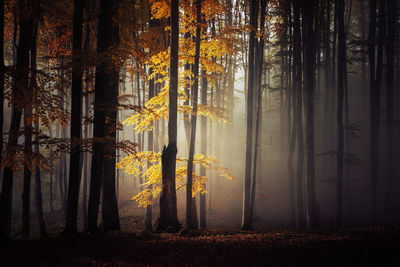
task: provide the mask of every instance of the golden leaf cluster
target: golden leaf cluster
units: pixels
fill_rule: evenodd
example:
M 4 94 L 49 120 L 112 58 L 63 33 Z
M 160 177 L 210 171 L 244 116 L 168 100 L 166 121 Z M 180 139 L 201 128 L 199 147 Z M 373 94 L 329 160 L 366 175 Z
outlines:
M 132 199 L 138 202 L 139 207 L 145 207 L 153 202 L 150 200 L 155 198 L 160 194 L 162 186 L 161 155 L 161 153 L 155 153 L 151 151 L 143 151 L 127 156 L 117 163 L 117 168 L 124 170 L 127 174 L 137 176 L 139 175 L 143 177 L 145 181 L 143 185 L 141 185 L 143 189 L 135 196 Z M 234 179 L 233 178 L 228 169 L 219 165 L 219 161 L 215 158 L 201 154 L 195 154 L 193 164 L 202 166 L 210 170 L 214 170 L 219 173 L 220 176 L 230 180 Z M 176 188 L 180 189 L 186 186 L 185 182 L 187 174 L 187 163 L 188 159 L 184 158 L 177 158 L 176 177 Z M 207 177 L 193 173 L 193 178 L 192 195 L 195 196 L 200 193 L 203 194 L 207 193 L 204 186 L 207 181 Z M 151 184 L 152 188 L 148 189 Z

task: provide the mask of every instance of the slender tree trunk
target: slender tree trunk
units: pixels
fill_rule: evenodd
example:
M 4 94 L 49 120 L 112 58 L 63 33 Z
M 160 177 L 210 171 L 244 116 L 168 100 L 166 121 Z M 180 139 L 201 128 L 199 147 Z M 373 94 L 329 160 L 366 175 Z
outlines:
M 393 199 L 393 191 L 392 189 L 395 171 L 394 168 L 394 151 L 393 147 L 394 143 L 394 67 L 395 48 L 396 34 L 396 11 L 398 7 L 395 1 L 388 1 L 388 34 L 386 44 L 386 50 L 387 52 L 386 57 L 387 61 L 386 84 L 386 89 L 387 111 L 386 117 L 387 123 L 387 166 L 388 174 L 387 178 L 386 205 L 387 207 L 391 207 Z
M 369 40 L 368 55 L 369 59 L 370 75 L 370 144 L 370 154 L 371 188 L 372 203 L 371 218 L 371 222 L 374 226 L 376 224 L 377 214 L 377 187 L 379 159 L 378 155 L 379 151 L 378 143 L 379 131 L 379 96 L 380 96 L 378 87 L 376 83 L 375 72 L 375 53 L 376 31 L 376 0 L 369 0 L 370 8 Z
M 202 115 L 201 120 L 201 153 L 205 155 L 207 154 L 207 117 Z M 201 193 L 200 196 L 200 228 L 202 229 L 206 229 L 206 194 Z M 202 72 L 203 77 L 202 79 L 201 100 L 201 104 L 204 106 L 208 105 L 207 104 L 207 96 L 208 82 L 206 77 L 207 73 L 204 69 Z M 203 165 L 200 168 L 200 176 L 202 176 L 206 177 L 206 169 Z M 206 184 L 204 184 L 204 188 L 206 189 Z
M 366 33 L 365 28 L 366 23 L 365 14 L 365 2 L 367 1 L 361 0 L 359 1 L 360 7 L 360 25 L 361 37 L 361 41 L 366 41 Z M 363 91 L 361 92 L 366 92 L 366 86 L 367 88 L 366 81 L 367 81 L 366 74 L 366 67 L 365 48 L 363 44 L 362 49 L 363 52 L 364 50 L 363 57 L 361 64 L 362 70 L 361 68 L 362 75 Z
M 148 231 L 153 231 L 152 222 L 152 204 L 150 204 L 146 207 L 145 214 L 145 230 Z M 155 91 L 154 78 L 151 78 L 149 82 L 149 100 L 154 97 Z M 154 150 L 153 137 L 153 131 L 149 131 L 148 134 L 148 151 L 152 151 Z M 149 185 L 147 189 L 152 190 L 152 185 Z M 153 71 L 151 67 L 149 75 L 152 75 Z M 152 167 L 150 162 L 148 162 L 148 163 L 148 168 Z M 153 201 L 152 197 L 151 195 L 149 201 Z
M 174 232 L 178 231 L 181 227 L 178 220 L 177 215 L 176 190 L 175 185 L 176 161 L 177 147 L 176 148 L 177 136 L 177 108 L 178 86 L 178 52 L 179 30 L 179 0 L 171 0 L 171 19 L 170 56 L 170 68 L 169 91 L 169 109 L 168 132 L 168 147 L 164 147 L 162 154 L 162 190 L 160 198 L 160 216 L 158 220 L 157 232 L 164 231 Z
M 343 196 L 343 168 L 344 142 L 343 119 L 344 89 L 345 76 L 344 72 L 346 68 L 346 52 L 345 54 L 346 46 L 345 36 L 344 19 L 344 0 L 336 0 L 335 7 L 337 10 L 338 18 L 337 16 L 338 26 L 338 60 L 337 71 L 338 75 L 337 108 L 337 121 L 338 139 L 337 156 L 337 178 L 336 189 L 337 193 L 336 222 L 336 227 L 340 228 L 342 224 Z
M 33 165 L 32 148 L 32 110 L 33 92 L 36 88 L 36 44 L 38 25 L 38 18 L 36 18 L 35 24 L 30 46 L 30 79 L 29 84 L 25 91 L 24 124 L 24 133 L 25 137 L 24 150 L 24 172 L 23 193 L 22 197 L 23 207 L 23 227 L 22 232 L 23 238 L 28 239 L 30 231 L 30 216 L 31 182 Z
M 304 146 L 303 123 L 303 100 L 302 77 L 301 50 L 301 41 L 300 18 L 300 7 L 298 1 L 293 0 L 294 12 L 294 47 L 293 45 L 294 53 L 294 73 L 295 89 L 297 92 L 296 114 L 297 126 L 298 149 L 297 170 L 296 174 L 297 178 L 297 210 L 298 214 L 297 223 L 299 229 L 304 228 L 305 223 L 304 206 L 304 177 L 303 173 L 304 165 Z
M 192 202 L 193 201 L 195 206 L 195 201 L 192 196 L 193 174 L 193 164 L 196 134 L 197 121 L 198 99 L 199 70 L 200 52 L 201 28 L 201 0 L 196 0 L 196 9 L 197 19 L 195 47 L 195 61 L 193 71 L 194 79 L 194 83 L 192 89 L 192 100 L 193 112 L 191 116 L 191 132 L 190 139 L 189 156 L 187 170 L 187 184 L 186 209 L 187 229 L 198 229 L 197 220 L 195 220 L 195 215 Z
M 253 168 L 251 189 L 250 202 L 250 215 L 251 213 L 250 221 L 250 225 L 254 224 L 253 223 L 253 219 L 255 211 L 256 180 L 257 176 L 257 172 L 258 156 L 260 147 L 259 147 L 261 127 L 261 121 L 262 113 L 261 115 L 262 105 L 262 91 L 263 93 L 262 84 L 262 75 L 264 59 L 264 41 L 262 37 L 256 42 L 255 66 L 255 80 L 254 89 L 257 89 L 256 94 L 257 105 L 256 108 L 256 114 L 255 137 L 254 142 L 255 144 L 254 149 L 254 153 Z M 266 1 L 261 1 L 260 10 L 261 15 L 260 20 L 260 28 L 264 27 L 265 20 L 266 6 Z M 283 109 L 280 110 L 283 112 Z M 283 113 L 280 114 L 283 116 Z
M 85 69 L 84 71 L 86 76 L 85 85 L 85 116 L 88 117 L 90 116 L 89 111 L 89 107 L 90 103 L 89 98 L 90 98 L 89 87 L 89 80 L 90 72 L 88 64 L 88 58 L 87 56 L 89 52 L 90 42 L 90 22 L 88 21 L 86 22 L 85 37 L 84 48 L 84 52 L 86 56 L 85 61 Z M 88 189 L 88 173 L 89 157 L 89 153 L 85 153 L 84 155 L 83 170 L 84 174 L 83 175 L 83 187 L 82 202 L 83 228 L 85 232 L 88 227 L 88 211 L 87 207 L 88 201 L 87 197 Z M 89 125 L 85 124 L 83 135 L 84 140 L 85 139 L 89 138 Z M 92 7 L 88 5 L 86 8 L 86 17 L 89 18 Z
M 35 202 L 36 212 L 38 220 L 40 235 L 43 238 L 47 237 L 47 233 L 43 214 L 41 177 L 40 172 L 39 162 L 35 162 Z M 33 36 L 32 44 L 31 49 L 31 86 L 33 91 L 38 90 L 36 77 L 37 77 L 36 71 L 37 67 L 37 39 L 39 22 L 36 20 L 35 26 L 35 30 Z M 36 133 L 35 138 L 34 150 L 36 157 L 40 154 L 39 141 L 39 134 L 40 130 L 39 125 L 39 118 L 36 118 L 35 125 L 35 129 Z M 37 99 L 35 99 L 35 105 L 39 104 Z M 34 95 L 38 95 L 37 93 Z M 52 202 L 51 207 L 52 209 Z
M 62 156 L 60 155 L 61 156 L 57 158 L 57 165 L 56 174 L 58 178 L 59 195 L 60 201 L 61 209 L 64 210 L 64 205 L 63 198 L 64 200 L 63 191 L 63 186 L 62 179 L 61 179 L 63 171 L 62 164 Z M 56 128 L 56 138 L 61 138 L 60 133 L 60 131 L 61 125 L 57 125 Z
M 330 131 L 331 125 L 331 109 L 330 107 L 332 95 L 331 85 L 332 81 L 331 73 L 331 50 L 330 37 L 331 15 L 331 2 L 332 1 L 328 0 L 326 6 L 326 18 L 324 27 L 325 27 L 324 41 L 325 53 L 324 57 L 325 61 L 325 87 L 324 110 L 324 140 L 323 142 L 324 148 L 327 152 L 330 148 L 330 143 L 331 129 Z M 326 159 L 324 162 L 324 174 L 326 175 L 328 170 L 326 168 Z M 332 49 L 335 50 L 335 48 Z
M 302 7 L 303 21 L 304 28 L 303 29 L 304 58 L 305 74 L 305 90 L 306 96 L 305 101 L 306 125 L 305 134 L 306 140 L 305 144 L 306 148 L 306 163 L 307 211 L 308 216 L 307 219 L 308 227 L 313 229 L 317 227 L 318 225 L 317 211 L 315 191 L 315 174 L 314 151 L 314 100 L 315 68 L 315 42 L 313 25 L 314 9 L 314 1 L 310 0 Z
M 293 166 L 294 156 L 296 144 L 297 128 L 297 121 L 295 117 L 296 112 L 296 100 L 295 79 L 294 81 L 295 74 L 294 61 L 292 64 L 293 52 L 293 40 L 292 19 L 291 10 L 292 4 L 288 2 L 289 16 L 289 36 L 290 40 L 289 55 L 289 64 L 290 68 L 288 72 L 289 74 L 289 80 L 290 86 L 289 90 L 288 109 L 287 116 L 288 114 L 289 144 L 288 161 L 289 183 L 289 198 L 290 214 L 291 228 L 295 228 L 296 224 L 296 211 L 295 188 L 295 174 Z
M 4 113 L 4 88 L 5 74 L 4 53 L 4 0 L 0 0 L 0 166 L 2 166 L 2 162 L 3 140 L 3 133 Z
M 54 183 L 53 178 L 53 171 L 50 171 L 50 179 L 49 190 L 50 200 L 49 198 L 50 204 L 50 211 L 53 212 L 54 212 L 54 209 L 53 204 L 54 200 L 53 183 Z M 55 162 L 53 161 L 55 160 L 51 159 L 49 161 L 50 168 L 53 169 L 54 167 L 53 163 Z M 49 137 L 52 138 L 52 134 L 51 125 L 49 128 Z M 52 151 L 50 148 L 50 152 L 52 155 Z M 35 131 L 39 131 L 38 129 Z
M 252 230 L 251 219 L 251 201 L 250 197 L 251 183 L 251 176 L 252 168 L 251 164 L 252 160 L 253 132 L 253 115 L 254 85 L 254 78 L 255 46 L 256 39 L 255 32 L 257 28 L 258 8 L 259 3 L 258 0 L 253 0 L 255 1 L 251 1 L 250 8 L 250 25 L 254 28 L 250 31 L 249 42 L 248 67 L 248 72 L 247 79 L 248 77 L 247 111 L 246 141 L 245 164 L 245 174 L 244 181 L 243 200 L 242 223 L 242 230 Z
M 259 76 L 257 88 L 257 107 L 256 114 L 255 137 L 255 145 L 254 152 L 253 169 L 251 189 L 250 209 L 251 215 L 251 224 L 252 226 L 255 209 L 255 205 L 256 185 L 257 172 L 258 156 L 259 146 L 260 136 L 259 138 L 260 132 L 261 113 L 262 97 L 261 77 L 262 75 L 262 63 L 260 62 L 259 66 L 257 66 L 259 69 L 258 73 Z M 260 44 L 261 48 L 263 45 Z
M 30 199 L 31 195 L 30 192 L 31 187 L 31 183 L 32 153 L 32 125 L 31 121 L 32 117 L 32 101 L 31 86 L 28 86 L 29 89 L 25 91 L 25 98 L 28 103 L 25 105 L 24 112 L 24 133 L 25 137 L 24 150 L 24 177 L 23 182 L 22 205 L 23 206 L 22 213 L 22 234 L 24 239 L 29 239 L 30 217 Z
M 186 95 L 186 98 L 183 104 L 185 105 L 189 105 L 190 103 L 191 96 L 190 91 L 190 76 L 185 76 L 185 83 L 184 87 Z M 184 112 L 183 116 L 185 133 L 187 142 L 190 143 L 190 125 L 189 114 L 185 113 Z M 184 71 L 186 72 L 190 72 L 191 70 L 189 62 L 188 64 L 187 62 L 184 66 Z M 188 41 L 190 40 L 191 36 L 190 37 L 190 32 L 186 32 L 188 33 L 185 33 L 184 38 Z
M 84 8 L 83 1 L 77 0 L 74 1 L 73 30 L 73 45 L 72 88 L 71 105 L 72 103 L 71 114 L 71 136 L 70 153 L 69 180 L 68 191 L 67 210 L 66 223 L 64 233 L 67 234 L 77 233 L 78 229 L 77 226 L 78 208 L 80 188 L 80 176 L 81 170 L 80 166 L 81 154 L 81 139 L 82 97 L 82 76 L 83 76 L 81 59 L 82 51 L 82 32 L 83 10 Z
M 27 12 L 30 5 L 21 0 L 18 1 L 18 6 L 20 10 L 20 36 L 17 51 L 16 77 L 13 82 L 12 95 L 12 108 L 11 121 L 8 142 L 6 148 L 6 159 L 5 166 L 3 173 L 3 183 L 0 195 L 0 239 L 9 239 L 11 231 L 11 216 L 12 202 L 13 172 L 13 167 L 16 163 L 17 146 L 20 129 L 20 125 L 22 113 L 24 93 L 23 93 L 28 84 L 29 54 L 29 50 L 32 36 L 33 24 L 32 15 Z M 26 14 L 23 17 L 22 13 Z

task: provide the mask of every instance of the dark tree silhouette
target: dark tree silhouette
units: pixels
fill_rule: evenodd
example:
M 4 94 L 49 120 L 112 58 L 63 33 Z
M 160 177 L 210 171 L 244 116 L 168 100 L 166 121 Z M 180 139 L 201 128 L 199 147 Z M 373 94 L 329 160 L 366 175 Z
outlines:
M 82 75 L 83 77 L 81 56 L 82 54 L 82 32 L 83 12 L 84 8 L 83 1 L 75 0 L 74 3 L 73 26 L 73 48 L 72 55 L 73 59 L 72 70 L 72 90 L 71 101 L 72 105 L 71 114 L 71 133 L 69 177 L 68 194 L 67 204 L 66 223 L 64 231 L 65 234 L 76 233 L 78 230 L 77 225 L 78 209 L 80 182 L 80 174 L 81 170 L 80 166 L 81 150 L 81 135 L 82 129 L 81 125 L 82 109 Z
M 245 174 L 244 181 L 243 200 L 242 223 L 242 230 L 252 230 L 251 219 L 251 198 L 250 194 L 251 188 L 252 161 L 253 133 L 253 115 L 254 107 L 253 109 L 254 95 L 255 69 L 255 63 L 256 31 L 258 23 L 258 17 L 259 1 L 255 0 L 250 2 L 250 24 L 252 28 L 250 32 L 249 41 L 248 66 L 248 70 L 247 78 L 248 80 L 247 105 L 246 111 L 247 109 L 246 142 L 246 150 L 245 155 L 246 159 L 245 164 Z
M 163 148 L 162 157 L 162 190 L 160 198 L 160 216 L 158 220 L 158 224 L 156 230 L 158 232 L 164 231 L 173 232 L 179 231 L 181 227 L 177 217 L 176 190 L 175 186 L 176 160 L 177 149 L 176 145 L 177 139 L 177 114 L 178 80 L 178 53 L 179 31 L 179 0 L 171 0 L 171 17 L 170 21 L 171 25 L 170 48 L 170 65 L 169 96 L 169 108 L 168 131 L 168 146 Z
M 18 2 L 19 16 L 20 14 L 19 23 L 20 35 L 17 49 L 16 76 L 13 82 L 12 93 L 12 109 L 10 129 L 6 150 L 6 156 L 7 162 L 3 172 L 3 182 L 0 197 L 0 239 L 10 238 L 11 224 L 12 190 L 13 184 L 13 168 L 17 150 L 17 144 L 20 131 L 20 125 L 23 106 L 24 108 L 24 91 L 28 86 L 29 58 L 29 51 L 31 43 L 33 28 L 33 24 L 32 5 L 34 1 L 29 1 L 19 0 Z
M 337 63 L 338 61 L 337 70 L 338 75 L 337 106 L 337 122 L 338 134 L 337 167 L 337 196 L 336 227 L 341 227 L 342 222 L 343 198 L 343 158 L 344 140 L 343 117 L 344 89 L 344 78 L 345 74 L 344 74 L 346 62 L 346 43 L 345 38 L 344 15 L 344 0 L 337 0 L 336 3 L 338 27 L 338 56 Z
M 201 30 L 201 0 L 196 0 L 196 18 L 197 27 L 196 25 L 195 57 L 195 61 L 193 70 L 194 76 L 194 83 L 192 87 L 192 97 L 193 113 L 191 116 L 191 132 L 190 137 L 189 156 L 187 170 L 187 186 L 186 205 L 186 209 L 187 229 L 194 229 L 198 228 L 197 224 L 195 221 L 195 213 L 196 211 L 192 208 L 195 204 L 195 200 L 192 195 L 193 175 L 193 164 L 196 134 L 197 121 L 198 97 L 199 71 L 200 52 Z
M 100 197 L 100 190 L 103 185 L 103 191 L 102 214 L 104 230 L 120 230 L 119 221 L 118 210 L 115 192 L 115 153 L 116 131 L 116 110 L 118 91 L 118 82 L 119 76 L 117 67 L 112 61 L 112 50 L 117 44 L 119 39 L 118 32 L 118 28 L 113 19 L 117 12 L 119 0 L 101 0 L 100 5 L 97 51 L 98 63 L 96 70 L 95 85 L 94 118 L 94 126 L 93 137 L 98 139 L 93 143 L 93 154 L 91 170 L 91 178 L 88 213 L 88 229 L 90 232 L 97 231 L 97 221 Z M 108 122 L 105 125 L 106 118 Z

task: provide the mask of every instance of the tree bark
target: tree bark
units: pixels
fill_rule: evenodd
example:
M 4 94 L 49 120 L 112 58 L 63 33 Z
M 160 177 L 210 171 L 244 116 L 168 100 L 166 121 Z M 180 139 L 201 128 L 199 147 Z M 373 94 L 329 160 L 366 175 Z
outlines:
M 40 235 L 43 238 L 47 237 L 47 233 L 43 214 L 42 197 L 41 179 L 40 168 L 38 162 L 35 162 L 35 202 L 36 212 L 38 220 Z M 32 90 L 38 90 L 36 77 L 37 77 L 36 73 L 37 65 L 36 61 L 37 55 L 37 38 L 39 22 L 37 20 L 35 24 L 35 29 L 32 42 L 31 51 L 31 84 Z M 36 133 L 35 138 L 34 151 L 37 157 L 40 153 L 39 142 L 39 134 L 40 130 L 39 125 L 39 118 L 36 118 L 35 125 L 35 129 Z M 37 106 L 37 99 L 35 103 Z M 38 95 L 37 93 L 34 95 Z
M 152 222 L 152 204 L 151 204 L 146 207 L 145 214 L 145 231 L 153 231 Z M 149 100 L 154 97 L 155 91 L 154 78 L 153 78 L 149 80 Z M 148 134 L 148 151 L 152 151 L 154 150 L 153 139 L 153 131 L 149 131 Z M 152 185 L 149 185 L 147 189 L 152 190 Z M 150 76 L 153 72 L 152 68 L 150 68 L 150 72 L 149 74 Z M 148 162 L 148 163 L 148 168 L 152 167 L 150 162 Z M 152 196 L 150 196 L 150 201 L 153 201 Z
M 178 86 L 178 52 L 179 30 L 179 0 L 171 0 L 171 16 L 170 20 L 171 24 L 170 51 L 170 68 L 169 91 L 169 108 L 168 131 L 168 147 L 164 146 L 162 156 L 162 192 L 160 198 L 160 216 L 158 220 L 157 232 L 167 231 L 170 232 L 176 232 L 180 230 L 181 226 L 179 223 L 177 216 L 176 191 L 175 185 L 176 163 L 176 159 L 177 149 L 176 145 L 177 139 L 177 108 Z
M 252 157 L 253 135 L 253 116 L 254 84 L 254 75 L 255 49 L 255 45 L 256 39 L 255 32 L 257 28 L 258 8 L 259 3 L 258 0 L 253 0 L 255 1 L 251 1 L 250 8 L 250 24 L 252 28 L 250 32 L 249 41 L 248 68 L 248 72 L 247 79 L 248 77 L 247 111 L 246 141 L 245 164 L 245 174 L 244 181 L 243 200 L 242 223 L 242 230 L 252 230 L 251 219 L 251 200 L 250 193 L 251 187 Z
M 196 24 L 197 22 L 196 30 L 195 53 L 195 61 L 193 71 L 194 79 L 194 83 L 192 89 L 192 101 L 193 111 L 191 117 L 191 132 L 190 137 L 189 156 L 187 168 L 187 184 L 186 191 L 187 189 L 186 202 L 186 209 L 187 229 L 198 229 L 197 221 L 195 218 L 195 211 L 192 206 L 195 205 L 195 201 L 192 196 L 193 174 L 193 164 L 194 154 L 196 135 L 197 119 L 198 101 L 198 94 L 199 72 L 200 49 L 201 33 L 201 0 L 196 0 Z
M 4 113 L 4 88 L 5 74 L 4 53 L 4 4 L 4 0 L 0 0 L 0 151 L 2 152 L 3 150 L 3 133 Z M 2 166 L 2 154 L 1 152 L 0 155 L 0 166 Z
M 262 91 L 263 93 L 262 84 L 262 74 L 264 59 L 264 41 L 262 36 L 256 43 L 255 65 L 254 66 L 256 75 L 255 80 L 254 89 L 257 89 L 256 96 L 257 101 L 256 112 L 255 138 L 254 139 L 255 144 L 254 147 L 254 153 L 253 168 L 251 188 L 250 203 L 250 225 L 254 224 L 253 223 L 253 218 L 255 214 L 255 206 L 256 184 L 257 172 L 258 156 L 260 147 L 259 147 L 261 127 L 261 121 L 262 113 L 261 115 L 262 105 Z M 266 6 L 266 1 L 261 1 L 260 10 L 261 15 L 260 18 L 260 28 L 264 27 L 265 20 Z
M 369 35 L 368 41 L 369 43 L 368 52 L 370 72 L 370 160 L 371 182 L 371 193 L 372 199 L 371 222 L 373 225 L 376 224 L 377 211 L 377 191 L 376 186 L 377 186 L 379 159 L 378 155 L 379 151 L 378 144 L 379 128 L 379 114 L 378 110 L 379 96 L 379 90 L 377 87 L 375 73 L 375 53 L 376 31 L 376 0 L 369 0 L 370 8 L 370 12 Z
M 317 227 L 318 223 L 315 190 L 315 174 L 314 151 L 314 100 L 315 68 L 315 36 L 313 27 L 314 9 L 314 1 L 310 0 L 302 7 L 303 23 L 303 34 L 305 75 L 305 90 L 306 96 L 305 100 L 306 126 L 305 133 L 306 141 L 305 139 L 306 155 L 306 181 L 307 211 L 307 219 L 308 227 L 312 229 Z
M 31 195 L 30 193 L 31 185 L 31 181 L 32 155 L 32 101 L 31 86 L 28 86 L 28 89 L 26 89 L 25 95 L 27 103 L 24 108 L 24 133 L 25 137 L 24 148 L 24 165 L 22 203 L 23 208 L 22 211 L 22 235 L 24 239 L 29 239 L 30 217 L 30 200 Z
M 65 228 L 63 233 L 68 234 L 73 234 L 78 232 L 77 224 L 80 182 L 80 174 L 81 170 L 80 166 L 81 150 L 81 133 L 82 129 L 81 125 L 82 109 L 82 59 L 82 32 L 83 10 L 84 8 L 83 1 L 75 0 L 74 3 L 73 26 L 73 48 L 72 55 L 73 59 L 72 74 L 72 89 L 71 104 L 73 108 L 71 108 L 71 126 L 70 163 L 67 207 L 66 222 Z
M 394 151 L 393 147 L 394 141 L 394 62 L 395 52 L 396 30 L 396 14 L 397 6 L 396 1 L 388 1 L 388 34 L 386 44 L 386 50 L 387 52 L 386 57 L 387 61 L 386 84 L 387 116 L 386 115 L 387 125 L 387 164 L 388 174 L 387 178 L 386 205 L 387 207 L 391 207 L 393 199 L 393 192 L 392 188 L 393 184 L 395 170 L 394 169 Z
M 343 158 L 344 142 L 343 115 L 344 93 L 344 88 L 345 76 L 344 72 L 346 68 L 346 43 L 345 39 L 344 16 L 344 0 L 336 0 L 335 7 L 337 10 L 338 18 L 337 16 L 338 28 L 338 60 L 337 70 L 338 78 L 337 82 L 338 86 L 337 93 L 337 127 L 338 133 L 337 146 L 337 177 L 336 190 L 337 194 L 336 213 L 336 227 L 340 228 L 342 224 L 343 196 Z
M 201 153 L 205 155 L 207 154 L 207 117 L 202 115 L 201 120 Z M 200 196 L 200 228 L 202 229 L 206 229 L 206 194 L 201 193 Z M 207 105 L 207 97 L 208 81 L 206 77 L 207 73 L 204 69 L 202 72 L 203 77 L 202 80 L 201 99 L 201 103 L 204 107 L 205 106 Z M 206 169 L 203 165 L 200 168 L 200 176 L 206 176 Z M 206 184 L 205 182 L 204 187 L 206 190 Z
M 103 227 L 105 231 L 120 230 L 118 206 L 116 195 L 116 189 L 115 180 L 116 170 L 115 166 L 116 160 L 117 107 L 118 103 L 119 85 L 119 68 L 116 63 L 112 61 L 112 55 L 106 55 L 109 61 L 106 72 L 107 76 L 106 86 L 103 91 L 105 99 L 106 117 L 108 121 L 105 126 L 105 133 L 106 141 L 104 151 L 105 152 L 104 159 L 103 187 L 102 212 Z M 101 11 L 99 18 L 99 28 L 105 32 L 99 36 L 100 40 L 98 45 L 109 53 L 119 44 L 119 27 L 115 20 L 118 10 L 119 0 L 104 0 L 102 5 L 104 14 Z
M 93 146 L 93 153 L 91 171 L 91 177 L 89 201 L 88 214 L 88 229 L 91 233 L 97 231 L 97 221 L 100 198 L 100 192 L 103 183 L 103 192 L 102 213 L 104 230 L 119 230 L 118 208 L 115 193 L 115 146 L 116 132 L 115 128 L 116 118 L 116 108 L 118 92 L 118 71 L 112 61 L 112 57 L 109 52 L 118 42 L 118 26 L 114 24 L 113 17 L 116 13 L 118 8 L 118 1 L 108 0 L 102 0 L 100 3 L 100 10 L 98 32 L 98 42 L 97 46 L 98 60 L 95 78 L 94 124 L 93 136 L 95 139 Z M 104 124 L 107 118 L 108 124 Z
M 297 179 L 296 183 L 297 195 L 297 227 L 300 229 L 304 228 L 305 223 L 304 206 L 304 177 L 303 173 L 304 165 L 304 146 L 303 123 L 303 99 L 302 76 L 301 51 L 301 41 L 300 18 L 300 7 L 299 2 L 294 0 L 293 2 L 294 8 L 294 47 L 293 45 L 294 53 L 294 84 L 296 92 L 297 101 L 296 106 L 296 113 L 297 127 L 298 151 L 297 166 L 296 175 Z
M 29 53 L 33 27 L 32 28 L 33 21 L 32 14 L 26 16 L 27 11 L 31 6 L 24 1 L 20 0 L 18 2 L 18 6 L 20 10 L 20 37 L 17 52 L 16 77 L 13 82 L 12 93 L 12 108 L 11 121 L 8 142 L 6 148 L 6 157 L 7 161 L 3 173 L 3 183 L 0 195 L 0 239 L 9 239 L 11 231 L 11 220 L 12 198 L 13 176 L 13 168 L 16 163 L 15 161 L 16 157 L 18 139 L 20 132 L 20 125 L 23 106 L 24 108 L 24 91 L 28 86 Z M 22 16 L 22 12 L 26 14 Z

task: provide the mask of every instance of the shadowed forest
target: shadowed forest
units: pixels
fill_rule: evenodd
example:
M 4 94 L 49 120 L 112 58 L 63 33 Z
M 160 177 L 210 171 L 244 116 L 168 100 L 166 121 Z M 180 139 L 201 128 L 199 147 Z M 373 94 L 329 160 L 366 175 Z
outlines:
M 396 252 L 400 247 L 400 89 L 400 0 L 182 0 L 0 0 L 0 250 L 6 253 L 0 257 L 0 265 L 227 265 L 364 265 L 386 265 L 397 261 Z

